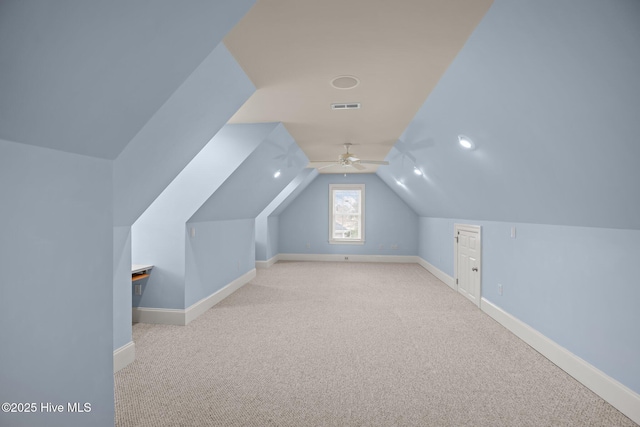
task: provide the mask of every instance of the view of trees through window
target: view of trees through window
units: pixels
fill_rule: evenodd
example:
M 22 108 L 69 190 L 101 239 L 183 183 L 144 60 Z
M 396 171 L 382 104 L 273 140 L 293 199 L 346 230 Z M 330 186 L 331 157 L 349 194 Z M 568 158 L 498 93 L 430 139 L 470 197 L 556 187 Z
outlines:
M 333 189 L 333 239 L 338 240 L 357 240 L 361 239 L 361 189 Z

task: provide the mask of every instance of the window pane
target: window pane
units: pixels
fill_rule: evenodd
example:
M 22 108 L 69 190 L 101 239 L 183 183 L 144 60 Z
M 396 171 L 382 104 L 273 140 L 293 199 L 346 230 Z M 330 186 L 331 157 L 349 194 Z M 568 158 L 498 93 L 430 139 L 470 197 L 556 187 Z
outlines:
M 360 239 L 360 230 L 361 226 L 360 221 L 360 215 L 343 215 L 339 214 L 334 216 L 333 237 L 335 239 Z
M 345 228 L 344 224 L 345 220 L 345 216 L 343 215 L 334 215 L 334 219 L 333 236 L 334 239 L 343 239 L 348 230 Z
M 364 185 L 344 186 L 335 185 L 337 186 L 330 186 L 331 218 L 331 223 L 330 239 L 334 241 L 355 242 L 363 241 L 364 236 L 363 209 Z
M 334 193 L 334 213 L 360 213 L 360 190 L 336 190 Z
M 360 215 L 350 215 L 345 218 L 344 226 L 348 231 L 348 235 L 345 236 L 345 238 L 354 239 L 360 239 Z

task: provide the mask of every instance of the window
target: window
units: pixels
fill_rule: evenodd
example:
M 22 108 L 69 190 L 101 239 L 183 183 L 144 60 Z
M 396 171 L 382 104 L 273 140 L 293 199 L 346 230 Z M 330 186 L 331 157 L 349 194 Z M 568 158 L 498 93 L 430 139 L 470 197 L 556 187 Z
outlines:
M 329 189 L 329 194 L 330 198 L 329 203 L 330 210 L 329 243 L 336 244 L 364 244 L 364 218 L 365 184 L 330 184 Z

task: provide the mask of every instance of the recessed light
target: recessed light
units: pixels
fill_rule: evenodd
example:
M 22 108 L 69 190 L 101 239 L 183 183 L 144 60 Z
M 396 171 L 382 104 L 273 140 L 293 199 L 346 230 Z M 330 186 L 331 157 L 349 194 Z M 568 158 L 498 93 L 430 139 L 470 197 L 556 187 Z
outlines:
M 357 77 L 348 75 L 341 75 L 343 76 L 338 76 L 332 79 L 330 83 L 334 88 L 342 90 L 346 90 L 354 88 L 359 85 L 360 81 Z
M 475 144 L 467 137 L 463 135 L 459 135 L 458 137 L 459 143 L 463 148 L 468 150 L 472 150 L 475 148 Z
M 278 178 L 281 174 L 281 171 L 279 170 L 274 173 L 274 178 Z
M 413 171 L 414 173 L 415 174 L 419 176 L 422 175 L 422 171 L 416 167 L 415 166 Z

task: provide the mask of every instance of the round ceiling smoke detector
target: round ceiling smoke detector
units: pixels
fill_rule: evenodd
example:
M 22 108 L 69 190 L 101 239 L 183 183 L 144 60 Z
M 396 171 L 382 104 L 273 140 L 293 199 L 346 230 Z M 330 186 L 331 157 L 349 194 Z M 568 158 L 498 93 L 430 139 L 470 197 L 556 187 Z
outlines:
M 342 90 L 350 89 L 354 88 L 359 85 L 360 82 L 358 78 L 354 76 L 343 75 L 336 77 L 331 80 L 331 84 L 334 88 Z

